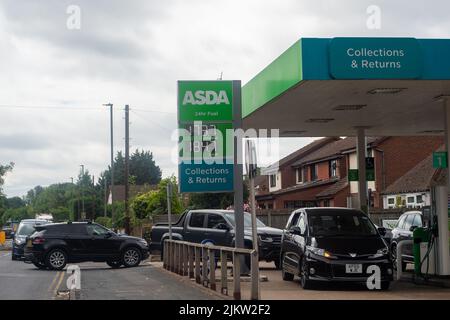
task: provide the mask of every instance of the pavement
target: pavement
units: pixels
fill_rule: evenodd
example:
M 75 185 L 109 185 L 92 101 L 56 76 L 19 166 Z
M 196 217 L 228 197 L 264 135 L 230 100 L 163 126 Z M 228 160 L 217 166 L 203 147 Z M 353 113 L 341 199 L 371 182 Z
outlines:
M 82 300 L 86 299 L 105 300 L 188 300 L 205 300 L 220 299 L 217 295 L 212 294 L 206 289 L 195 287 L 188 281 L 175 277 L 161 268 L 155 267 L 150 262 L 144 261 L 139 267 L 131 268 L 112 269 L 104 263 L 84 263 L 76 264 L 80 267 L 81 281 L 81 289 L 77 294 L 71 296 Z M 20 299 L 31 300 L 64 300 L 69 298 L 66 282 L 70 274 L 66 270 L 60 271 L 39 270 L 31 264 L 27 264 L 21 261 L 11 261 L 11 252 L 1 251 L 0 256 L 0 300 L 16 300 Z
M 372 290 L 368 290 L 365 286 L 336 284 L 334 285 L 326 284 L 318 285 L 312 290 L 303 290 L 297 277 L 291 282 L 282 280 L 281 275 L 281 271 L 277 270 L 273 267 L 273 263 L 268 263 L 262 262 L 260 265 L 260 276 L 267 276 L 268 282 L 260 282 L 261 294 L 262 300 L 360 300 L 412 300 L 416 299 L 425 300 L 431 299 L 436 300 L 450 300 L 450 289 L 421 285 L 417 285 L 410 282 L 396 281 L 391 283 L 391 287 L 388 291 Z M 247 300 L 250 296 L 250 283 L 244 282 L 242 285 L 242 298 Z

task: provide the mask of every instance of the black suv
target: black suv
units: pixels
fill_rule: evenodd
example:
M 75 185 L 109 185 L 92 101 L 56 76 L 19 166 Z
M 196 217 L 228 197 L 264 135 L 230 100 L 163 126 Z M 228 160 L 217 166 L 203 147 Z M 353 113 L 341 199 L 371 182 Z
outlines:
M 339 208 L 305 208 L 293 212 L 284 231 L 282 240 L 281 249 L 282 279 L 288 281 L 293 280 L 295 275 L 299 275 L 301 284 L 304 289 L 311 287 L 313 281 L 342 281 L 366 283 L 375 266 L 379 268 L 381 289 L 387 290 L 393 278 L 393 268 L 387 245 L 382 237 L 385 232 L 384 228 L 377 228 L 364 213 L 358 210 Z
M 67 263 L 83 262 L 87 261 L 100 262 L 106 262 L 111 268 L 117 268 L 123 265 L 126 267 L 135 267 L 143 260 L 147 259 L 149 255 L 148 244 L 144 239 L 116 234 L 108 229 L 96 223 L 84 222 L 65 223 L 49 224 L 35 227 L 36 232 L 28 238 L 25 250 L 25 258 L 26 262 L 31 262 L 40 269 L 48 268 L 54 270 L 60 270 L 64 268 Z

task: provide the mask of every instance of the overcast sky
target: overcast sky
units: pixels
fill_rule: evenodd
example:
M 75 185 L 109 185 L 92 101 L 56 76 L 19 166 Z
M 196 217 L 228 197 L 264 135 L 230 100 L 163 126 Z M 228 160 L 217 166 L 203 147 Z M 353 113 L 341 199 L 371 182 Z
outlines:
M 124 105 L 129 104 L 132 110 L 130 131 L 132 149 L 143 148 L 152 151 L 165 177 L 176 172 L 176 165 L 171 162 L 172 143 L 170 136 L 176 125 L 176 80 L 181 79 L 217 79 L 222 71 L 224 79 L 240 79 L 245 83 L 298 39 L 303 37 L 368 36 L 409 36 L 421 38 L 450 38 L 449 0 L 407 1 L 399 0 L 377 1 L 354 0 L 350 1 L 256 0 L 181 0 L 177 1 L 61 0 L 0 0 L 0 163 L 15 162 L 15 169 L 7 177 L 4 190 L 8 196 L 22 195 L 35 186 L 67 181 L 78 174 L 79 165 L 84 164 L 96 177 L 109 164 L 109 112 L 102 104 L 110 102 L 115 104 L 115 149 L 124 149 Z M 369 5 L 378 5 L 381 10 L 381 30 L 371 30 L 366 27 L 367 14 L 366 10 Z M 81 10 L 81 29 L 67 29 L 68 5 L 77 5 Z M 312 139 L 283 139 L 281 149 L 284 156 Z

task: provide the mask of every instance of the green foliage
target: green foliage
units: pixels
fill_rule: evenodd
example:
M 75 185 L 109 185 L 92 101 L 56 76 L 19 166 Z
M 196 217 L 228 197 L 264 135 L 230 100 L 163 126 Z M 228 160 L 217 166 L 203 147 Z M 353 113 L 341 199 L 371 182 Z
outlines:
M 131 208 L 132 208 L 135 214 L 137 219 L 143 219 L 148 218 L 154 215 L 165 214 L 167 213 L 167 186 L 169 182 L 172 184 L 172 188 L 171 207 L 173 214 L 178 214 L 183 211 L 183 207 L 179 197 L 177 183 L 176 179 L 173 175 L 172 177 L 161 180 L 158 186 L 158 189 L 140 195 L 134 198 L 131 204 Z
M 16 209 L 22 207 L 26 205 L 25 201 L 22 198 L 18 197 L 13 197 L 11 198 L 7 198 L 5 202 L 6 208 Z
M 62 222 L 71 220 L 71 214 L 70 210 L 66 207 L 60 207 L 56 208 L 51 208 L 49 211 L 49 213 L 51 213 L 53 217 L 54 222 Z
M 112 228 L 112 219 L 109 217 L 103 217 L 105 216 L 96 218 L 95 222 L 108 228 Z
M 233 204 L 234 200 L 233 197 L 233 193 L 194 193 L 189 195 L 189 209 L 225 209 Z M 244 201 L 248 199 L 249 193 L 247 184 L 244 181 L 244 188 L 243 186 L 244 196 Z
M 139 151 L 138 149 L 130 155 L 129 168 L 129 180 L 130 184 L 141 185 L 147 184 L 152 185 L 158 184 L 161 180 L 161 170 L 156 164 L 153 158 L 153 154 L 149 151 Z M 114 181 L 115 185 L 125 185 L 125 159 L 121 151 L 119 151 L 116 156 L 114 162 Z M 100 188 L 104 188 L 105 180 L 107 185 L 111 185 L 111 169 L 109 165 L 107 170 L 101 173 L 98 184 Z
M 11 209 L 7 209 L 3 214 L 1 218 L 1 223 L 2 225 L 6 223 L 6 222 L 10 220 L 13 221 L 21 221 L 19 220 L 34 218 L 34 214 L 29 211 L 27 207 L 20 207 L 22 208 Z

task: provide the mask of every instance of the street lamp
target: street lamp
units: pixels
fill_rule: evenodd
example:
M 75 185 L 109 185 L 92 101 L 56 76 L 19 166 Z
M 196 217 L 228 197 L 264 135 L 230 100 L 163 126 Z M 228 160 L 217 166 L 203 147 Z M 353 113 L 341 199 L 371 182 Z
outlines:
M 82 214 L 82 220 L 84 220 L 86 219 L 85 210 L 84 192 L 84 165 L 82 164 L 80 165 L 81 169 L 81 188 L 82 206 L 82 211 L 81 216 Z
M 114 161 L 113 140 L 113 106 L 112 102 L 107 104 L 103 104 L 103 106 L 111 107 L 110 108 L 110 131 L 111 149 L 111 153 L 110 157 L 111 165 L 110 164 L 111 170 L 111 185 L 110 183 L 111 191 L 111 216 L 113 216 L 114 209 L 113 205 L 114 197 L 113 188 L 114 190 Z M 105 217 L 106 215 L 106 209 L 105 211 Z

